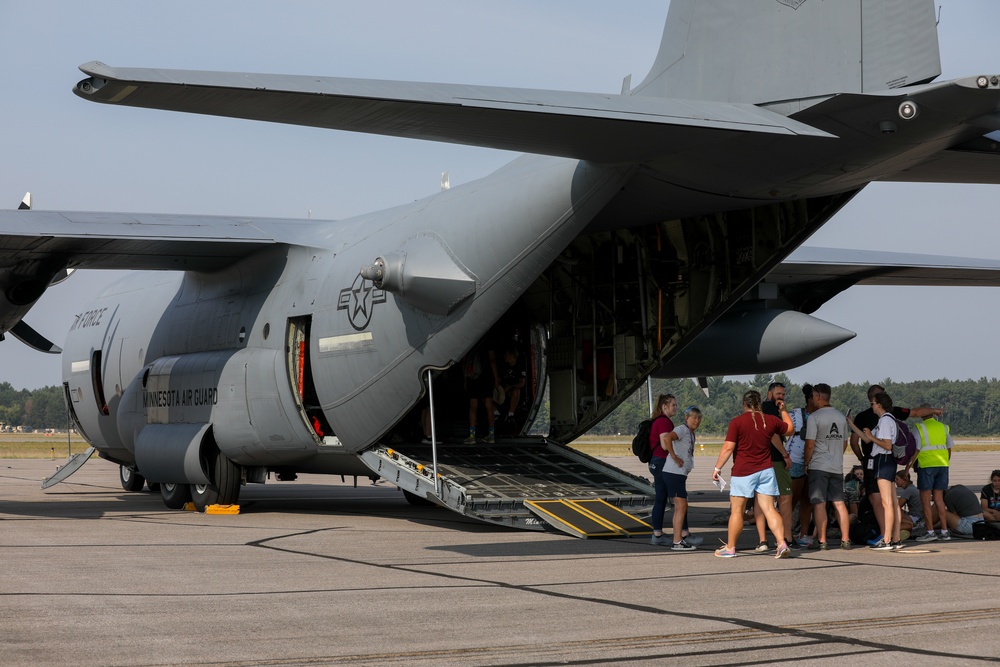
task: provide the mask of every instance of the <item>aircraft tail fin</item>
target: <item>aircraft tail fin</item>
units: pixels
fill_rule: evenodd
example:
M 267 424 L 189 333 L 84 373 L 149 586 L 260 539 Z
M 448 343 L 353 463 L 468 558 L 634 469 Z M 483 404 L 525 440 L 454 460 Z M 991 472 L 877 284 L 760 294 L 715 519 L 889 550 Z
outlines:
M 649 75 L 632 92 L 639 95 L 760 104 L 813 98 L 839 93 L 866 93 L 928 82 L 941 74 L 934 0 L 672 0 L 658 56 Z

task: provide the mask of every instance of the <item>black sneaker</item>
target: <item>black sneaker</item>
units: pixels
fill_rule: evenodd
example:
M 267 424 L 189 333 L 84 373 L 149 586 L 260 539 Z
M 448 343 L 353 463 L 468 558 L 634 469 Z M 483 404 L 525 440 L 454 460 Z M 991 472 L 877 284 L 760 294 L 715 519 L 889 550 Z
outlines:
M 872 550 L 889 551 L 893 549 L 893 546 L 889 543 L 885 542 L 884 539 L 869 547 Z

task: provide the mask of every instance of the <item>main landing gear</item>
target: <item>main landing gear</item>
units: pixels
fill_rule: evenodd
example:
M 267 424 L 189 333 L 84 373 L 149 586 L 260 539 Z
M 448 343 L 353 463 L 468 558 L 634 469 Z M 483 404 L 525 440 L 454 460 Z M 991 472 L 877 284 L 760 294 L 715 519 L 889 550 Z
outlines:
M 159 491 L 164 503 L 169 509 L 183 509 L 187 502 L 192 502 L 197 511 L 204 512 L 209 505 L 234 505 L 238 503 L 242 482 L 242 468 L 228 459 L 220 451 L 214 451 L 206 461 L 211 483 L 205 484 L 159 483 Z M 139 476 L 133 470 L 133 476 Z M 139 489 L 143 482 L 139 481 Z

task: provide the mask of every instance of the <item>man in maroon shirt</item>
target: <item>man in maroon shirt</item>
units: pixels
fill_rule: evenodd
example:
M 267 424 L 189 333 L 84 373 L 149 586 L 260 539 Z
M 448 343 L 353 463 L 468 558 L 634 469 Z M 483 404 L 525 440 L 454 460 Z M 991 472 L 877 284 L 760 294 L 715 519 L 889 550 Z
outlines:
M 774 501 L 778 493 L 778 487 L 771 460 L 770 449 L 772 436 L 776 434 L 780 436 L 794 431 L 794 425 L 783 400 L 775 401 L 781 416 L 780 420 L 761 411 L 761 399 L 758 391 L 747 391 L 743 398 L 744 413 L 730 421 L 725 441 L 717 461 L 712 477 L 713 481 L 718 482 L 722 468 L 732 455 L 734 459 L 731 483 L 731 508 L 726 546 L 715 551 L 715 556 L 728 558 L 736 555 L 736 543 L 743 526 L 743 515 L 748 499 L 757 495 L 757 503 L 764 512 L 769 527 L 775 536 L 784 536 L 784 525 L 781 517 L 774 507 Z M 783 538 L 778 546 L 776 558 L 787 558 L 790 552 L 786 542 Z

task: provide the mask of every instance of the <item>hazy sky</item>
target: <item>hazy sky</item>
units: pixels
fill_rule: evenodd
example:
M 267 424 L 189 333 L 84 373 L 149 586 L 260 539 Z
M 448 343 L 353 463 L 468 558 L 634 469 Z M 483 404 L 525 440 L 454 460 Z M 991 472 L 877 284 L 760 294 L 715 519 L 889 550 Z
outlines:
M 449 171 L 453 186 L 482 177 L 513 158 L 511 153 L 409 140 L 93 104 L 74 97 L 70 88 L 83 77 L 76 66 L 94 59 L 115 66 L 247 71 L 618 92 L 625 74 L 640 82 L 656 53 L 668 4 L 665 0 L 569 0 L 482 2 L 450 0 L 386 0 L 302 2 L 190 1 L 147 3 L 124 1 L 53 2 L 0 0 L 0 57 L 6 64 L 0 95 L 0 206 L 14 208 L 29 189 L 38 209 L 127 211 L 340 218 L 417 199 L 437 191 L 442 171 Z M 854 288 L 832 300 L 814 315 L 857 332 L 859 337 L 809 365 L 789 372 L 793 380 L 839 382 L 1000 376 L 1000 362 L 994 342 L 1000 329 L 1000 288 L 868 288 Z M 858 247 L 1000 259 L 1000 187 L 884 184 L 870 186 L 810 240 L 810 245 Z M 1000 24 L 998 0 L 938 0 L 942 8 L 940 31 L 944 78 L 1000 72 L 1000 53 L 994 29 Z M 25 320 L 60 345 L 75 313 L 118 273 L 86 272 L 50 290 Z M 0 380 L 30 388 L 62 382 L 58 358 L 35 353 L 11 337 L 0 343 Z M 884 339 L 886 311 L 914 325 L 905 335 Z

